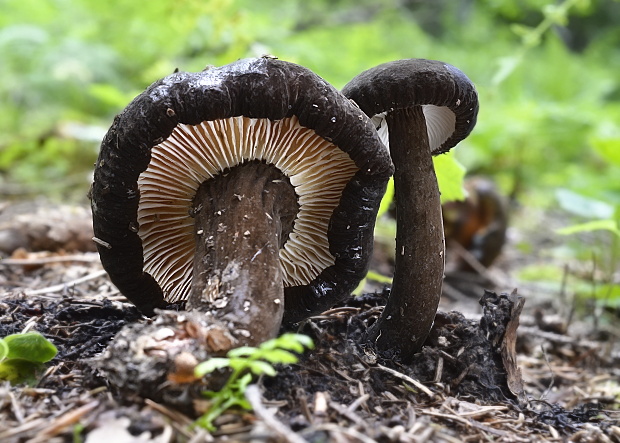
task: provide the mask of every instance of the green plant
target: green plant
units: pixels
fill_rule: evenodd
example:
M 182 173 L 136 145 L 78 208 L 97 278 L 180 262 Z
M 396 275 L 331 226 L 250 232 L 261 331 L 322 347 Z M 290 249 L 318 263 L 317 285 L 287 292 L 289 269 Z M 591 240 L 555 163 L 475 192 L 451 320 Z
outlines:
M 588 5 L 588 0 L 565 0 L 558 3 L 550 3 L 542 7 L 543 20 L 535 27 L 531 27 L 521 24 L 516 23 L 511 26 L 512 31 L 521 38 L 521 45 L 516 52 L 509 56 L 502 57 L 499 61 L 500 65 L 492 80 L 492 84 L 496 86 L 502 83 L 523 61 L 529 50 L 540 45 L 544 34 L 555 26 L 564 26 L 568 24 L 570 10 L 575 7 L 579 6 L 584 7 Z
M 298 358 L 293 352 L 302 353 L 305 348 L 312 349 L 313 343 L 311 338 L 302 334 L 286 333 L 278 337 L 267 341 L 256 347 L 242 347 L 234 349 L 228 352 L 226 358 L 212 358 L 195 366 L 195 376 L 200 378 L 219 369 L 228 368 L 231 373 L 225 385 L 218 391 L 206 391 L 202 394 L 212 401 L 206 413 L 197 420 L 196 424 L 210 431 L 215 430 L 214 420 L 229 408 L 238 407 L 247 410 L 251 410 L 251 406 L 244 396 L 247 387 L 255 376 L 265 375 L 276 376 L 275 364 L 292 364 L 297 362 Z
M 564 192 L 563 201 L 567 200 L 567 195 L 571 197 L 571 201 L 581 202 L 581 207 L 590 209 L 590 220 L 570 225 L 556 231 L 562 235 L 589 234 L 599 233 L 600 244 L 591 245 L 587 254 L 595 263 L 596 268 L 600 267 L 603 274 L 602 284 L 595 285 L 592 294 L 607 305 L 618 306 L 620 302 L 620 286 L 614 280 L 614 275 L 617 271 L 620 260 L 620 203 L 614 206 L 576 194 Z M 580 250 L 585 248 L 581 241 L 576 248 Z M 598 219 L 591 219 L 598 213 Z
M 466 197 L 463 187 L 463 183 L 466 171 L 465 167 L 459 162 L 452 151 L 435 157 L 434 156 L 433 161 L 438 182 L 441 193 L 441 202 L 444 203 L 449 201 L 462 200 Z M 393 201 L 394 195 L 394 188 L 393 179 L 390 179 L 386 192 L 381 202 L 377 217 L 377 219 L 388 211 Z
M 565 235 L 586 234 L 595 234 L 600 240 L 599 244 L 587 245 L 581 242 L 574 247 L 576 253 L 583 256 L 582 260 L 592 259 L 600 263 L 593 263 L 602 271 L 604 276 L 601 283 L 592 292 L 598 299 L 615 306 L 620 303 L 620 287 L 614 280 L 614 275 L 617 271 L 620 260 L 620 189 L 617 182 L 608 178 L 616 176 L 620 170 L 620 132 L 614 127 L 602 125 L 596 134 L 590 138 L 590 143 L 599 160 L 608 168 L 610 174 L 603 174 L 602 179 L 589 187 L 587 182 L 578 183 L 581 189 L 577 192 L 563 188 L 556 190 L 556 198 L 562 209 L 579 218 L 581 222 L 570 225 L 558 230 L 559 234 Z
M 38 332 L 27 332 L 25 333 L 13 334 L 0 339 L 0 380 L 9 380 L 12 384 L 27 383 L 31 384 L 36 382 L 36 375 L 42 368 L 44 363 L 48 362 L 56 356 L 58 349 Z

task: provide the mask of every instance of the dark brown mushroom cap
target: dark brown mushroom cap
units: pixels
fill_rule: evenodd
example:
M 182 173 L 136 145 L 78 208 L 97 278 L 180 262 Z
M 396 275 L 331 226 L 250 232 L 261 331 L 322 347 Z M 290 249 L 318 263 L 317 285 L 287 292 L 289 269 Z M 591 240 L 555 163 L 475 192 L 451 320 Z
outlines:
M 139 178 L 149 165 L 152 148 L 167 139 L 179 124 L 196 125 L 202 122 L 241 116 L 260 119 L 278 120 L 295 116 L 302 126 L 310 129 L 348 154 L 359 169 L 345 187 L 341 198 L 329 221 L 328 241 L 334 264 L 326 268 L 309 284 L 285 288 L 285 310 L 289 321 L 326 309 L 353 290 L 366 273 L 372 246 L 374 222 L 379 203 L 393 168 L 389 155 L 382 145 L 373 126 L 363 114 L 333 87 L 306 68 L 279 60 L 261 58 L 242 60 L 220 68 L 215 68 L 196 73 L 178 72 L 156 82 L 140 95 L 117 117 L 103 140 L 95 171 L 91 195 L 95 236 L 102 263 L 114 284 L 144 313 L 151 314 L 154 308 L 165 306 L 164 295 L 160 286 L 150 274 L 144 271 L 143 244 L 138 232 Z
M 474 85 L 464 73 L 452 65 L 438 61 L 421 59 L 408 59 L 394 61 L 382 64 L 363 72 L 350 81 L 342 90 L 343 94 L 357 103 L 360 108 L 370 117 L 375 117 L 374 121 L 381 134 L 382 119 L 376 117 L 395 109 L 402 109 L 418 105 L 422 106 L 426 118 L 430 145 L 432 154 L 445 153 L 469 135 L 475 125 L 479 107 L 477 93 Z M 388 137 L 381 137 L 386 143 Z

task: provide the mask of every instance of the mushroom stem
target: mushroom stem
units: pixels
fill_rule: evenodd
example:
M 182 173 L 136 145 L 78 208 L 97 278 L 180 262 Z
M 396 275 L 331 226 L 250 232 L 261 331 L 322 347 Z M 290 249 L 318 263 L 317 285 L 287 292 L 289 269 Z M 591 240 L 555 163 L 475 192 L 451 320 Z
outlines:
M 283 281 L 279 259 L 279 251 L 293 229 L 292 222 L 299 208 L 294 188 L 283 174 L 275 166 L 254 162 L 235 167 L 201 185 L 194 200 L 196 251 L 193 268 L 193 284 L 188 300 L 188 309 L 215 312 L 218 319 L 231 325 L 230 329 L 242 345 L 256 345 L 278 334 L 284 309 Z
M 397 228 L 396 239 L 395 272 L 390 296 L 381 316 L 369 332 L 369 340 L 375 343 L 380 350 L 393 350 L 406 360 L 421 348 L 431 328 L 440 299 L 444 267 L 444 240 L 439 190 L 430 149 L 425 119 L 421 105 L 405 109 L 399 109 L 388 112 L 386 117 L 389 130 L 389 145 L 395 169 L 394 180 Z

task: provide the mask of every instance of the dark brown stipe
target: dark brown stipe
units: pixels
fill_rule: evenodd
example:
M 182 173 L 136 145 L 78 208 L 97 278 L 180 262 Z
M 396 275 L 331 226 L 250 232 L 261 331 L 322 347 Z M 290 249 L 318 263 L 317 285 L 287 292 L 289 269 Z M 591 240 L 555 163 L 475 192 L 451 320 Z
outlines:
M 384 142 L 389 148 L 395 168 L 394 180 L 397 221 L 395 272 L 392 289 L 384 312 L 368 333 L 368 341 L 375 344 L 380 352 L 399 356 L 404 360 L 410 360 L 415 352 L 420 350 L 432 326 L 440 298 L 444 267 L 444 237 L 439 192 L 431 155 L 447 152 L 470 133 L 475 125 L 478 111 L 478 101 L 475 87 L 462 72 L 453 66 L 438 61 L 419 59 L 409 59 L 386 63 L 361 73 L 344 87 L 343 93 L 355 102 L 372 119 Z
M 202 184 L 194 199 L 196 250 L 193 269 L 193 283 L 187 306 L 188 310 L 201 310 L 218 309 L 218 318 L 225 322 L 233 322 L 237 332 L 251 334 L 243 340 L 246 344 L 257 345 L 277 334 L 284 310 L 284 297 L 283 278 L 278 254 L 291 232 L 299 207 L 294 189 L 287 178 L 274 166 L 256 162 L 237 166 Z
M 398 192 L 396 199 L 396 218 L 397 222 L 395 271 L 391 293 L 381 317 L 370 332 L 368 339 L 376 344 L 379 349 L 390 349 L 397 343 L 402 355 L 410 355 L 421 346 L 431 328 L 441 295 L 444 264 L 444 240 L 440 196 L 427 136 L 425 118 L 420 105 L 409 108 L 396 110 L 387 114 L 387 123 L 390 130 L 390 150 L 395 166 L 394 185 Z

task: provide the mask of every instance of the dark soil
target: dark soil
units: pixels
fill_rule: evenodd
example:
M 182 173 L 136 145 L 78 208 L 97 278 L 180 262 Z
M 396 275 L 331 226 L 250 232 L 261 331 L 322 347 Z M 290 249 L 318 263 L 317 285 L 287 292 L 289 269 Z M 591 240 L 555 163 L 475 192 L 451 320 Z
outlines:
M 379 356 L 363 340 L 366 330 L 375 321 L 388 290 L 381 294 L 368 294 L 300 325 L 300 331 L 313 337 L 317 348 L 302 355 L 298 364 L 279 368 L 278 376 L 259 380 L 265 404 L 277 409 L 276 418 L 291 435 L 280 435 L 250 413 L 231 412 L 218 419 L 220 430 L 212 436 L 244 440 L 254 435 L 270 441 L 288 441 L 294 435 L 310 441 L 449 441 L 469 435 L 480 439 L 491 437 L 499 441 L 530 441 L 562 439 L 581 433 L 590 437 L 580 441 L 598 441 L 593 436 L 617 439 L 617 414 L 603 410 L 618 400 L 600 396 L 569 408 L 548 402 L 522 398 L 510 391 L 498 341 L 503 339 L 510 316 L 511 297 L 487 292 L 481 301 L 485 306 L 483 319 L 469 320 L 457 312 L 439 313 L 424 350 L 408 365 L 400 364 L 397 357 Z M 186 415 L 180 414 L 160 393 L 165 390 L 154 381 L 150 397 L 159 403 L 111 385 L 99 368 L 99 355 L 124 326 L 132 324 L 142 328 L 157 323 L 140 316 L 134 306 L 119 302 L 18 296 L 3 298 L 0 304 L 0 336 L 21 331 L 29 324 L 54 342 L 60 352 L 35 388 L 4 387 L 1 413 L 14 425 L 0 430 L 6 441 L 28 441 L 46 436 L 63 441 L 79 430 L 83 436 L 111 426 L 124 428 L 128 436 L 148 433 L 152 438 L 172 432 L 166 441 L 182 441 L 199 435 L 187 426 L 195 413 L 188 407 L 181 408 Z M 31 414 L 51 419 L 40 426 L 10 434 L 25 423 L 32 423 Z M 53 425 L 71 410 L 78 411 L 76 421 L 49 430 Z M 414 382 L 426 385 L 424 392 Z
M 19 297 L 13 298 L 7 298 L 0 300 L 0 337 L 21 332 L 29 321 L 36 319 L 36 330 L 52 340 L 59 352 L 51 364 L 63 362 L 76 362 L 93 357 L 104 350 L 117 332 L 126 324 L 135 322 L 142 317 L 135 307 L 127 304 L 115 304 L 108 300 L 98 301 L 81 301 L 69 298 L 57 300 L 46 298 Z

